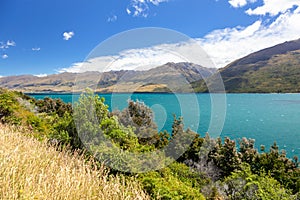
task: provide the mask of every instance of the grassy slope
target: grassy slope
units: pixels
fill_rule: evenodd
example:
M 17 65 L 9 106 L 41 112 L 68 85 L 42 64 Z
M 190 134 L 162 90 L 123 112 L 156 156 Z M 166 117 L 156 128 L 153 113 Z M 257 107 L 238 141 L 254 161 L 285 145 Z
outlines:
M 0 88 L 0 137 L 5 134 L 20 135 L 27 131 L 16 132 L 1 124 L 1 122 L 20 127 L 25 127 L 24 129 L 30 130 L 30 135 L 34 136 L 39 142 L 53 139 L 67 145 L 72 145 L 70 138 L 73 137 L 72 130 L 72 126 L 66 114 L 69 112 L 67 108 L 59 104 L 59 101 L 52 100 L 48 100 L 43 103 L 41 108 L 35 106 L 40 104 L 20 93 L 3 89 Z M 37 195 L 37 198 L 42 198 L 44 194 L 53 193 L 53 198 L 59 195 L 51 190 L 51 188 L 64 189 L 57 191 L 69 190 L 63 185 L 56 185 L 57 181 L 67 180 L 66 177 L 71 177 L 79 171 L 73 171 L 73 168 L 77 169 L 76 165 L 72 164 L 72 159 L 65 159 L 64 162 L 69 171 L 60 174 L 56 171 L 49 174 L 58 174 L 49 182 L 45 182 L 47 189 L 41 194 L 37 193 L 40 189 L 34 184 L 39 181 L 40 171 L 43 174 L 52 162 L 55 167 L 57 163 L 56 157 L 52 151 L 51 147 L 49 152 L 47 149 L 42 150 L 35 148 L 38 144 L 36 141 L 33 145 L 27 138 L 19 138 L 20 142 L 14 142 L 14 137 L 7 137 L 6 141 L 0 142 L 0 165 L 4 167 L 3 171 L 0 170 L 0 177 L 10 177 L 10 174 L 5 174 L 11 168 L 15 168 L 21 170 L 15 182 L 4 187 L 7 181 L 6 178 L 0 185 L 1 189 L 3 183 L 3 193 L 0 189 L 0 193 L 4 194 L 21 195 L 17 192 L 21 191 L 23 196 L 24 189 L 28 190 L 24 198 Z M 124 175 L 127 179 L 138 178 L 138 182 L 142 184 L 142 189 L 155 199 L 205 199 L 200 191 L 202 185 L 205 184 L 206 179 L 199 175 L 198 173 L 190 172 L 189 167 L 179 162 L 172 170 L 167 169 L 163 169 L 162 172 L 157 172 L 146 174 L 140 177 Z M 136 194 L 128 199 L 133 199 L 137 196 L 142 196 L 139 199 L 147 198 L 135 182 L 131 182 L 125 187 L 118 176 L 112 182 L 109 178 L 102 179 L 103 172 L 100 171 L 101 178 L 100 182 L 108 182 L 116 183 L 113 188 L 108 185 L 99 187 L 105 187 L 108 193 L 122 189 L 127 194 L 131 193 Z M 15 155 L 15 159 L 12 163 L 8 163 L 4 166 L 5 163 L 1 163 L 5 156 L 10 154 L 17 148 L 18 150 Z M 193 183 L 194 179 L 189 178 L 192 176 L 199 176 L 199 181 L 197 178 L 197 184 Z M 113 199 L 125 199 L 129 196 L 124 195 L 123 197 L 119 197 L 113 196 Z M 74 191 L 73 195 L 88 194 Z M 85 179 L 82 184 L 81 180 L 77 180 L 77 184 L 84 185 Z M 64 116 L 58 117 L 59 112 L 65 112 Z M 23 168 L 24 165 L 29 169 L 35 169 L 35 171 L 31 171 Z M 27 164 L 23 162 L 26 158 L 30 158 Z M 22 145 L 23 150 L 19 150 L 18 144 Z M 93 184 L 90 185 L 86 184 L 86 188 L 90 188 Z M 90 178 L 95 179 L 99 178 L 98 175 Z M 43 148 L 50 148 L 42 143 Z M 41 158 L 44 154 L 48 158 Z M 97 191 L 88 193 L 97 194 Z M 27 184 L 33 184 L 30 188 Z M 73 199 L 73 196 L 65 198 Z M 71 131 L 68 134 L 64 131 Z M 12 191 L 11 188 L 18 188 Z M 123 184 L 118 186 L 118 182 Z M 53 175 L 44 175 L 48 177 Z M 50 150 L 53 153 L 49 154 Z M 61 153 L 66 155 L 66 152 Z M 68 157 L 73 157 L 69 154 Z M 96 196 L 97 200 L 100 197 Z M 79 146 L 72 146 L 75 148 Z M 102 199 L 109 199 L 107 197 Z M 38 177 L 33 179 L 32 177 Z
M 107 169 L 103 168 L 97 169 L 92 168 L 91 163 L 87 162 L 82 158 L 75 155 L 71 155 L 65 151 L 59 152 L 43 143 L 24 135 L 24 133 L 7 126 L 0 124 L 0 199 L 150 199 L 142 190 L 138 183 L 133 181 L 125 181 L 121 176 L 109 176 Z
M 288 42 L 287 42 L 255 52 L 235 61 L 223 68 L 219 69 L 221 75 L 227 92 L 252 92 L 256 93 L 260 92 L 265 93 L 276 92 L 295 93 L 300 92 L 300 39 Z M 192 83 L 193 86 L 196 92 L 207 92 L 207 88 L 205 82 L 201 80 Z M 213 85 L 214 81 L 214 75 L 207 80 L 207 85 Z
M 237 74 L 233 76 L 227 76 L 227 71 L 229 71 L 229 68 L 221 71 L 226 89 L 229 92 L 300 92 L 300 85 L 299 81 L 300 75 L 300 50 L 299 50 L 273 56 L 267 61 L 261 61 L 256 63 L 246 64 L 242 66 L 244 69 L 248 69 L 243 73 L 239 73 L 239 70 L 237 70 Z M 231 73 L 233 73 L 234 69 L 231 69 Z M 261 65 L 261 67 L 257 67 Z

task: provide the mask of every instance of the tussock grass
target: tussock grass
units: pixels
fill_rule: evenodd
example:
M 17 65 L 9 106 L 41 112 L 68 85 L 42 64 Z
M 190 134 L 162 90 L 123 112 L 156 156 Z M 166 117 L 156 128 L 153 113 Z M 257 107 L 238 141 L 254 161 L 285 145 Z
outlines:
M 24 135 L 23 131 L 19 131 L 14 128 L 0 124 L 0 199 L 106 199 L 150 199 L 143 191 L 137 182 L 125 180 L 123 176 L 109 176 L 107 168 L 94 169 L 91 162 L 86 162 L 83 158 L 78 155 L 71 154 L 66 151 L 59 152 L 53 147 L 49 147 L 46 143 L 40 142 L 34 139 Z

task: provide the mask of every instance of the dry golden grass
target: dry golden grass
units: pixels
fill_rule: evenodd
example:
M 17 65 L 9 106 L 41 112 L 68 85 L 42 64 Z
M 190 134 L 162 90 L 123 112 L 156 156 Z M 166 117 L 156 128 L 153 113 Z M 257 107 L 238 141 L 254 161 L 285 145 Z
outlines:
M 43 143 L 24 135 L 23 133 L 5 125 L 0 125 L 0 199 L 106 199 L 150 199 L 142 190 L 139 184 L 134 181 L 129 181 L 120 176 L 109 176 L 108 172 L 105 168 L 97 169 L 93 169 L 90 163 L 86 162 L 83 158 L 77 155 L 71 155 L 67 151 L 59 152 Z

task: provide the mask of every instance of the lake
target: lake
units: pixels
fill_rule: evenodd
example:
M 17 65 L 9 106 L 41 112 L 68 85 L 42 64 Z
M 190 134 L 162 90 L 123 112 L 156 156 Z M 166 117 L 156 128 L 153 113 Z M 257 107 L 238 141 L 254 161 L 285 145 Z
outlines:
M 257 149 L 263 143 L 267 149 L 276 141 L 280 149 L 285 149 L 289 158 L 295 155 L 300 156 L 300 94 L 225 94 L 226 101 L 223 101 L 222 97 L 215 94 L 217 99 L 222 99 L 221 104 L 226 105 L 226 110 L 218 108 L 213 113 L 210 108 L 216 108 L 210 94 L 158 94 L 140 93 L 138 94 L 98 94 L 106 99 L 106 103 L 110 106 L 110 110 L 123 109 L 127 106 L 127 100 L 130 99 L 143 101 L 147 105 L 154 111 L 156 121 L 159 130 L 164 130 L 171 131 L 173 115 L 183 116 L 184 120 L 185 128 L 189 127 L 203 136 L 208 132 L 214 137 L 220 136 L 223 138 L 227 136 L 237 140 L 243 137 L 251 138 L 255 139 Z M 65 102 L 72 102 L 72 97 L 79 98 L 70 94 L 36 94 L 31 96 L 37 99 L 41 99 L 47 96 L 54 98 L 60 98 Z M 224 118 L 224 127 L 223 124 L 223 116 Z

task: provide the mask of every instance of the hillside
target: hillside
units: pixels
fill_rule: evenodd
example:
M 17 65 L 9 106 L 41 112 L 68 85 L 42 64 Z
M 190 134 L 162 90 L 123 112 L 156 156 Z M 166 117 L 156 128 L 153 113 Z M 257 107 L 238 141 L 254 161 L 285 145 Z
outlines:
M 225 67 L 220 69 L 219 70 L 224 82 L 225 87 L 227 92 L 260 92 L 264 93 L 275 92 L 284 92 L 293 93 L 300 92 L 300 39 L 287 42 L 268 48 L 264 49 L 237 60 Z M 203 81 L 197 81 L 193 83 L 198 92 L 204 92 L 207 90 Z M 213 76 L 208 80 L 208 84 L 213 84 Z
M 50 75 L 43 77 L 38 77 L 31 75 L 25 75 L 4 77 L 0 78 L 0 87 L 16 90 L 29 93 L 42 92 L 64 92 L 66 93 L 81 90 L 87 87 L 93 88 L 98 92 L 108 93 L 113 92 L 169 92 L 170 90 L 178 92 L 187 92 L 192 91 L 189 83 L 211 76 L 217 70 L 213 68 L 209 69 L 191 63 L 168 63 L 149 70 L 143 71 L 126 70 L 105 72 L 102 73 L 98 72 L 70 73 L 65 73 Z
M 293 41 L 287 42 L 256 52 L 238 60 L 223 68 L 220 72 L 224 80 L 225 87 L 228 92 L 300 92 L 300 39 Z
M 280 150 L 276 143 L 271 146 L 269 151 L 263 150 L 260 154 L 255 147 L 254 139 L 241 138 L 238 145 L 235 140 L 225 138 L 223 143 L 221 138 L 211 139 L 208 133 L 204 138 L 189 129 L 184 130 L 182 118 L 175 118 L 172 127 L 172 135 L 165 131 L 159 133 L 151 116 L 153 111 L 143 103 L 132 101 L 128 102 L 128 107 L 118 113 L 110 113 L 103 99 L 89 91 L 81 95 L 78 103 L 73 107 L 57 99 L 36 100 L 18 92 L 0 89 L 0 199 L 150 199 L 243 199 L 247 195 L 247 199 L 279 199 L 294 200 L 299 199 L 300 176 L 299 163 L 297 156 L 292 160 L 286 157 L 286 153 Z M 94 153 L 84 148 L 79 139 L 83 130 L 89 142 L 97 151 L 97 157 L 91 158 Z M 143 173 L 129 173 L 120 169 L 144 169 L 148 167 L 154 167 L 158 164 L 164 168 Z M 106 146 L 97 136 L 99 128 L 110 139 L 113 145 Z M 92 107 L 101 120 L 93 124 L 89 119 Z M 185 148 L 186 150 L 176 161 L 172 159 L 175 151 Z M 136 152 L 129 160 L 127 152 Z M 75 151 L 65 151 L 64 147 L 69 147 Z M 192 139 L 190 146 L 186 146 L 186 141 Z M 49 144 L 56 144 L 55 148 Z M 150 132 L 152 135 L 143 135 Z M 176 147 L 170 146 L 175 143 Z
M 35 139 L 24 135 L 29 135 L 25 131 L 18 130 L 6 125 L 0 124 L 0 157 L 1 163 L 0 174 L 1 178 L 0 183 L 0 199 L 150 199 L 148 195 L 143 191 L 139 183 L 132 181 L 124 181 L 123 176 L 113 176 L 108 174 L 108 168 L 101 168 L 97 169 L 88 164 L 85 159 L 77 154 L 72 154 L 66 151 L 58 152 L 54 147 L 50 147 L 45 142 L 41 142 Z

